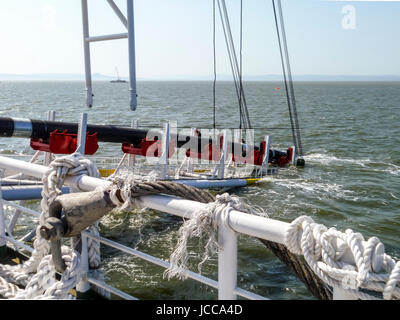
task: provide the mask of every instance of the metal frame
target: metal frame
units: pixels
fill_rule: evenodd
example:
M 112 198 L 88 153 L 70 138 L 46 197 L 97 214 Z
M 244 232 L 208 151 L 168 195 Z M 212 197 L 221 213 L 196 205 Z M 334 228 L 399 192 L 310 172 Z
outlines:
M 130 107 L 132 111 L 136 110 L 137 104 L 136 81 L 135 45 L 134 12 L 134 4 L 133 0 L 127 0 L 127 19 L 119 8 L 114 2 L 113 0 L 106 0 L 114 12 L 127 30 L 127 33 L 123 33 L 95 36 L 90 36 L 89 28 L 88 5 L 88 0 L 81 0 L 82 13 L 83 31 L 84 60 L 85 66 L 86 98 L 86 104 L 90 109 L 93 104 L 93 92 L 92 87 L 90 42 L 94 42 L 121 39 L 128 39 L 129 61 L 129 77 Z

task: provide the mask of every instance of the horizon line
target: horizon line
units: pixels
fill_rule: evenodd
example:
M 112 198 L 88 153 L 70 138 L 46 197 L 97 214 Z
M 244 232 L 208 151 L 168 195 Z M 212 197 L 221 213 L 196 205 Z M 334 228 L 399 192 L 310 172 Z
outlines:
M 333 81 L 354 79 L 354 81 L 361 80 L 365 81 L 382 80 L 400 80 L 400 74 L 372 74 L 366 75 L 352 74 L 348 75 L 344 74 L 301 74 L 297 75 L 292 75 L 293 80 L 300 81 L 311 80 L 318 81 L 331 80 Z M 66 80 L 73 81 L 85 81 L 84 74 L 72 73 L 36 73 L 24 74 L 0 73 L 0 81 L 17 81 L 30 80 L 35 81 L 39 80 L 60 81 Z M 137 77 L 137 81 L 214 81 L 211 75 L 170 75 L 160 76 L 153 76 Z M 283 80 L 283 74 L 259 74 L 257 75 L 243 75 L 243 81 L 279 81 Z M 107 81 L 115 78 L 116 77 L 99 73 L 92 73 L 92 77 L 94 81 Z M 222 74 L 216 77 L 221 79 L 218 81 L 233 81 L 232 75 Z M 128 80 L 128 77 L 120 77 L 121 79 Z

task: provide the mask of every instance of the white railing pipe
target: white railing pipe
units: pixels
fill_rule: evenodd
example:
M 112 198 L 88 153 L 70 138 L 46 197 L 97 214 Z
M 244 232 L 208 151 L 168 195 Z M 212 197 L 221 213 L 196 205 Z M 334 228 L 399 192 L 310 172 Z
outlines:
M 231 210 L 226 222 L 234 231 L 255 237 L 282 244 L 285 244 L 285 235 L 290 227 L 290 224 L 285 222 L 254 215 L 234 210 Z M 190 218 L 193 212 L 197 210 L 205 209 L 207 204 L 182 199 L 164 195 L 149 195 L 140 197 L 143 206 L 146 207 L 186 218 Z M 48 168 L 41 165 L 31 163 L 0 156 L 0 168 L 11 169 L 29 175 L 41 178 Z M 77 186 L 84 191 L 90 191 L 100 186 L 108 186 L 113 183 L 109 181 L 84 175 L 82 176 L 70 176 L 65 179 L 66 186 Z M 341 259 L 344 263 L 354 264 L 354 257 L 348 249 L 343 255 Z M 342 244 L 342 240 L 337 239 L 336 247 L 339 248 Z M 362 245 L 366 247 L 367 242 L 365 240 Z
M 219 223 L 218 232 L 218 243 L 220 247 L 218 258 L 218 300 L 235 300 L 236 298 L 235 289 L 237 285 L 237 235 L 229 226 L 225 225 L 225 224 L 222 218 Z
M 88 278 L 88 282 L 109 292 L 126 300 L 138 300 L 138 299 L 132 296 L 113 287 L 103 282 L 93 278 L 89 277 Z
M 85 38 L 86 42 L 95 42 L 112 40 L 127 39 L 128 37 L 128 33 L 120 33 L 116 34 L 113 34 L 97 36 L 93 36 L 87 37 Z
M 229 219 L 229 224 L 235 231 L 272 241 L 280 243 L 284 243 L 284 235 L 289 225 L 288 223 L 253 215 L 233 210 L 230 214 Z M 206 207 L 206 204 L 201 203 L 189 200 L 179 199 L 171 196 L 161 195 L 151 195 L 139 197 L 143 205 L 152 209 L 161 211 L 187 218 L 191 218 L 192 212 Z M 0 156 L 0 168 L 10 169 L 21 172 L 25 174 L 40 178 L 44 175 L 48 168 L 41 165 L 35 164 Z M 64 183 L 68 186 L 77 186 L 84 191 L 90 191 L 100 186 L 109 186 L 113 182 L 105 180 L 84 175 L 84 176 L 67 176 Z
M 137 257 L 141 259 L 162 267 L 164 268 L 168 268 L 172 265 L 168 262 L 160 259 L 145 253 L 105 238 L 97 236 L 94 236 L 85 231 L 81 233 L 84 234 L 88 237 L 98 241 L 106 245 L 114 248 L 126 253 Z M 189 270 L 184 272 L 187 277 L 202 283 L 210 286 L 214 288 L 218 288 L 218 283 L 214 280 L 193 272 Z

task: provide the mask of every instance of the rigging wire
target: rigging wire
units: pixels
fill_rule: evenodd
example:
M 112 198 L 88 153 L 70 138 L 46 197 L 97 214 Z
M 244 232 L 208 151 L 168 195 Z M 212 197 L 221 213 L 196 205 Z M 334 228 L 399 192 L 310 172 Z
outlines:
M 280 0 L 276 0 L 279 13 L 280 27 L 279 30 L 279 25 L 276 7 L 275 0 L 272 0 L 275 22 L 276 26 L 280 52 L 283 71 L 284 82 L 288 106 L 294 145 L 295 145 L 297 153 L 301 156 L 303 156 L 303 150 L 301 140 L 300 129 L 298 121 L 297 111 L 294 93 L 293 81 L 292 78 L 286 36 L 284 27 L 284 23 L 281 4 Z
M 243 0 L 240 0 L 240 65 L 239 76 L 240 92 L 240 96 L 241 104 L 245 118 L 246 124 L 246 128 L 252 128 L 248 111 L 247 104 L 245 100 L 244 93 L 244 89 L 242 80 L 243 68 L 243 57 L 242 53 L 243 47 Z M 244 106 L 243 104 L 244 101 Z
M 227 50 L 230 63 L 233 76 L 234 83 L 237 95 L 239 100 L 239 95 L 238 84 L 237 82 L 235 69 L 234 67 L 232 54 L 231 49 L 231 44 L 228 40 L 227 30 L 227 26 L 225 26 L 225 22 L 221 7 L 220 0 L 217 0 L 220 16 L 224 34 L 225 40 L 227 46 Z M 241 107 L 239 103 L 239 108 Z
M 239 74 L 239 87 L 240 91 L 239 104 L 242 106 L 242 94 L 243 90 L 242 77 L 242 45 L 243 45 L 242 41 L 243 21 L 243 4 L 242 0 L 240 0 L 240 44 L 239 57 L 240 61 Z M 241 108 L 240 106 L 240 119 L 242 119 L 242 107 Z M 242 129 L 242 124 L 241 126 L 242 121 L 240 121 L 240 127 L 238 128 Z
M 217 0 L 213 0 L 213 67 L 214 71 L 213 88 L 213 125 L 214 131 L 216 128 L 216 80 L 217 76 L 216 65 L 216 10 L 215 1 Z
M 241 80 L 239 67 L 234 44 L 230 26 L 228 15 L 226 7 L 225 0 L 217 0 L 222 25 L 229 58 L 231 66 L 235 87 L 239 103 L 239 109 L 242 115 L 241 119 L 241 127 L 247 128 L 251 128 L 251 125 L 248 112 L 247 107 L 246 99 L 244 93 L 243 88 L 240 84 Z

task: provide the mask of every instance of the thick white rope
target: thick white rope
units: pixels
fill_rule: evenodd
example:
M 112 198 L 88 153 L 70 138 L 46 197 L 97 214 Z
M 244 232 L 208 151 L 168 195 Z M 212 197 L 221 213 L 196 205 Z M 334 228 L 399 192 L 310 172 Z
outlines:
M 98 269 L 100 265 L 101 260 L 100 247 L 100 242 L 96 240 L 89 237 L 87 239 L 88 247 L 88 251 L 89 267 L 92 269 Z M 98 221 L 92 225 L 88 228 L 88 232 L 92 235 L 96 237 L 99 237 L 100 233 L 99 235 Z
M 12 298 L 16 296 L 17 294 L 23 290 L 16 285 L 12 283 L 11 283 L 2 277 L 0 277 L 0 295 L 5 298 Z
M 292 222 L 285 236 L 285 244 L 290 251 L 295 254 L 302 254 L 310 267 L 327 285 L 342 289 L 348 294 L 358 299 L 379 299 L 378 294 L 374 295 L 364 292 L 367 290 L 382 294 L 383 300 L 400 299 L 400 289 L 397 285 L 400 280 L 400 261 L 396 261 L 384 252 L 384 247 L 380 240 L 374 236 L 366 241 L 361 234 L 348 229 L 343 233 L 333 228 L 327 229 L 324 225 L 316 224 L 309 216 L 300 216 Z M 344 262 L 343 258 L 350 253 L 355 265 Z
M 70 290 L 75 287 L 80 275 L 80 254 L 65 246 L 62 246 L 62 257 L 67 267 L 66 268 L 61 277 L 60 281 L 56 281 L 55 277 L 56 271 L 51 255 L 45 256 L 41 261 L 38 268 L 38 272 L 34 275 L 25 288 L 26 289 L 20 291 L 13 299 L 71 299 L 72 297 L 69 293 Z
M 0 284 L 0 291 L 6 298 L 27 299 L 41 298 L 50 299 L 64 299 L 71 297 L 67 292 L 74 287 L 78 279 L 80 270 L 80 257 L 78 253 L 63 247 L 63 259 L 67 265 L 67 269 L 63 273 L 60 281 L 54 281 L 55 270 L 49 250 L 49 242 L 41 237 L 39 230 L 49 216 L 48 212 L 49 206 L 61 192 L 62 185 L 67 175 L 73 176 L 84 175 L 99 177 L 98 171 L 94 164 L 89 160 L 84 158 L 79 154 L 78 153 L 57 158 L 51 163 L 48 169 L 42 178 L 43 186 L 41 206 L 42 212 L 39 218 L 39 225 L 36 230 L 36 239 L 33 245 L 34 249 L 30 258 L 21 265 L 13 266 L 1 265 L 0 269 L 0 273 L 4 278 L 1 279 L 25 286 L 24 290 L 15 291 L 10 284 L 8 293 L 3 292 L 5 287 Z M 100 256 L 100 243 L 92 241 L 89 246 L 89 263 L 98 269 Z M 95 232 L 97 225 L 91 227 L 91 232 Z

